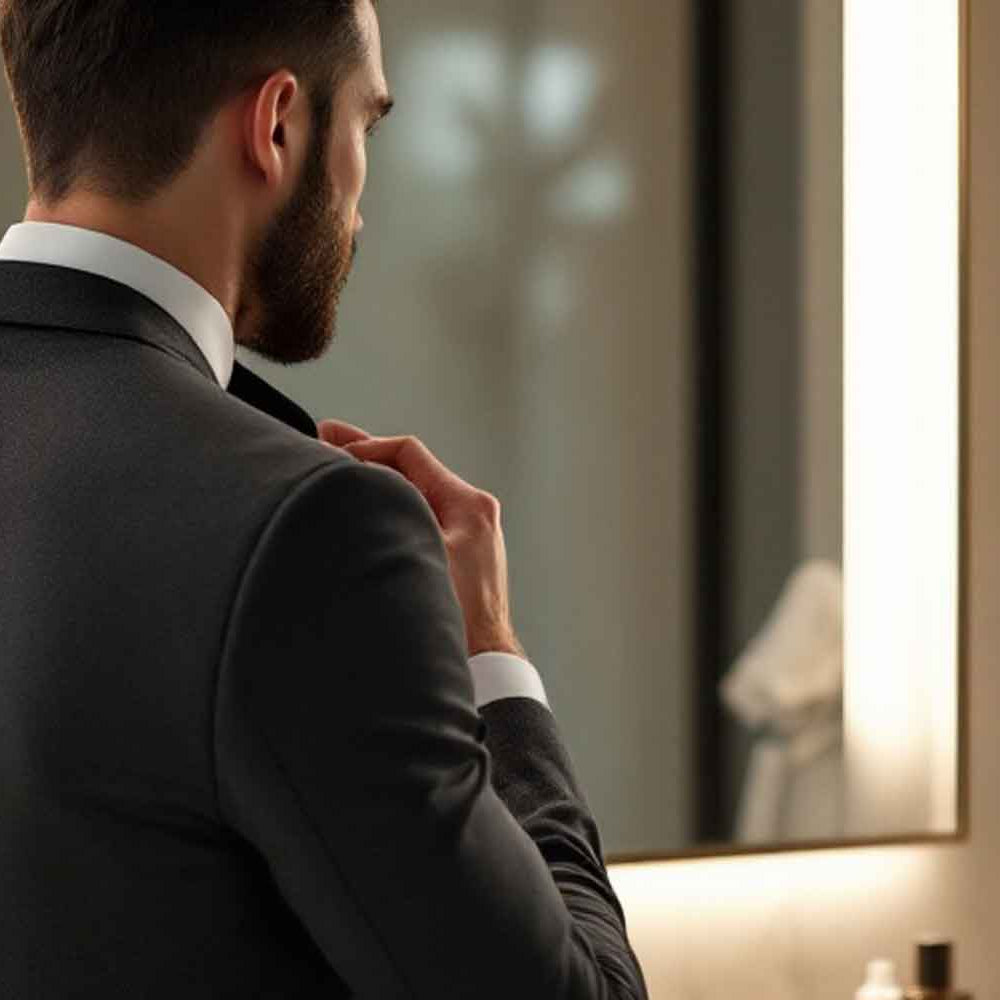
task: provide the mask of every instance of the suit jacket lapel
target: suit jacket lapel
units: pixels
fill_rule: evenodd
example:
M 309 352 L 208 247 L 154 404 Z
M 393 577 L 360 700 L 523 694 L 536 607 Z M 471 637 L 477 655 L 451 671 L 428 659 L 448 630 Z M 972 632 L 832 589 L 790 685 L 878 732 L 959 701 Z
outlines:
M 317 428 L 313 419 L 305 410 L 238 361 L 234 361 L 234 367 L 227 391 L 236 397 L 311 437 L 318 438 Z

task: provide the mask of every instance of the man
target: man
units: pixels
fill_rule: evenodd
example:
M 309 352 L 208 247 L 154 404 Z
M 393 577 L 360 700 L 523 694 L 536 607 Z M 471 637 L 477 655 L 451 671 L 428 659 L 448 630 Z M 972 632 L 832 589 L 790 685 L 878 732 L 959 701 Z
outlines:
M 365 180 L 365 135 L 390 108 L 373 0 L 264 0 L 181 5 L 122 0 L 2 0 L 0 26 L 6 75 L 20 126 L 31 195 L 24 218 L 0 241 L 0 996 L 17 1000 L 77 997 L 207 998 L 644 998 L 647 991 L 603 864 L 600 838 L 534 669 L 510 625 L 499 503 L 447 471 L 415 438 L 379 439 L 332 419 L 317 426 L 298 406 L 234 361 L 234 343 L 286 364 L 320 357 L 334 333 L 335 309 L 363 223 L 358 207 Z

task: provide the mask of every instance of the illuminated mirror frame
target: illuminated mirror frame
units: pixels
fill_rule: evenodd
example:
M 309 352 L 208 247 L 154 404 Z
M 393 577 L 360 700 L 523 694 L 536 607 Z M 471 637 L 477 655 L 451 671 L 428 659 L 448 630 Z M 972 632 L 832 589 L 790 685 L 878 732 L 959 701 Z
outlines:
M 609 865 L 628 866 L 646 861 L 959 840 L 968 836 L 964 571 L 967 564 L 967 435 L 968 43 L 970 18 L 968 0 L 844 0 L 844 711 L 845 835 L 834 839 L 758 845 L 707 844 L 651 857 L 608 858 Z

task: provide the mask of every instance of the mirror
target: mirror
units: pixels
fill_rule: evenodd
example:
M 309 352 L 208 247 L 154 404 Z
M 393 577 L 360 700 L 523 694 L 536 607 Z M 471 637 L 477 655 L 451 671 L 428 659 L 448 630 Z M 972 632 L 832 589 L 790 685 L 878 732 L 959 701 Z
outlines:
M 955 1 L 761 0 L 504 3 L 500 0 L 430 0 L 383 10 L 386 72 L 398 109 L 370 145 L 364 233 L 330 353 L 314 365 L 284 370 L 241 350 L 238 357 L 321 418 L 340 417 L 380 435 L 414 433 L 461 476 L 502 500 L 515 629 L 542 677 L 612 862 L 957 834 L 959 813 L 960 76 L 964 15 Z

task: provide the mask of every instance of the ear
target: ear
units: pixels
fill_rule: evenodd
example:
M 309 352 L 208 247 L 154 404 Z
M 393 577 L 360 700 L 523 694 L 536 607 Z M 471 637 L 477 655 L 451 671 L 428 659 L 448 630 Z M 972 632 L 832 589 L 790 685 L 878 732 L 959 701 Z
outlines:
M 290 171 L 295 169 L 297 150 L 304 150 L 306 121 L 302 113 L 306 104 L 304 92 L 296 76 L 285 69 L 274 73 L 256 89 L 244 112 L 243 133 L 244 145 L 249 161 L 271 187 L 281 187 Z M 301 141 L 295 142 L 296 134 L 301 135 Z

